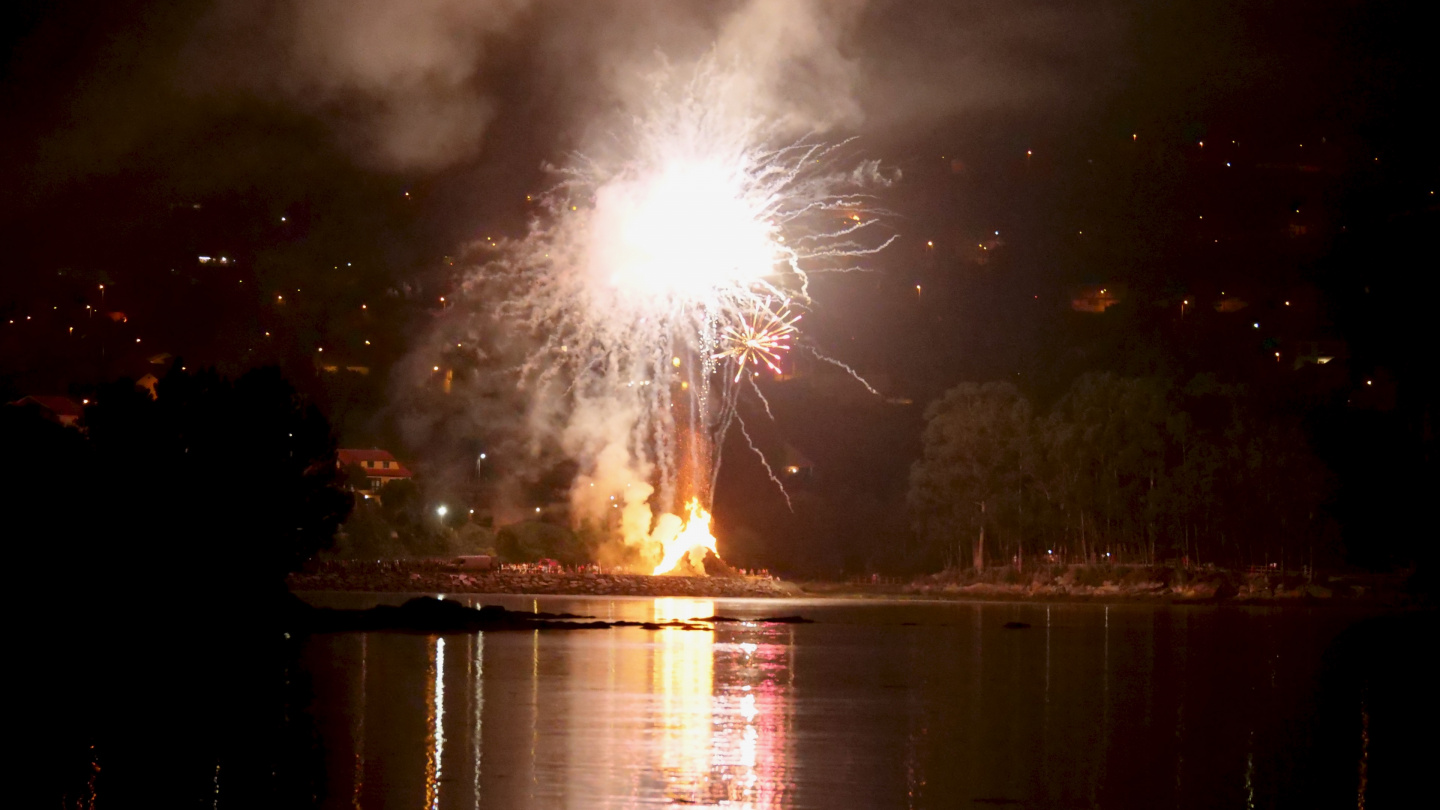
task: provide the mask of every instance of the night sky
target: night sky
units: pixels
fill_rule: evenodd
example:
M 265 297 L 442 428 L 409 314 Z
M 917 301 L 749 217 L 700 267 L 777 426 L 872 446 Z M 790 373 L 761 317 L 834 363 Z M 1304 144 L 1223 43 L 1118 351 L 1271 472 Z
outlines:
M 903 180 L 884 193 L 899 240 L 867 274 L 819 282 L 813 338 L 874 380 L 888 399 L 918 403 L 827 464 L 837 476 L 903 483 L 922 406 L 959 380 L 1012 380 L 1040 403 L 1053 402 L 1082 371 L 1178 375 L 1207 370 L 1254 386 L 1294 387 L 1271 355 L 1323 342 L 1345 348 L 1343 377 L 1315 396 L 1365 413 L 1319 420 L 1317 440 L 1345 481 L 1395 469 L 1409 499 L 1433 494 L 1435 192 L 1440 186 L 1431 111 L 1436 93 L 1426 31 L 1414 4 L 1348 2 L 838 2 L 808 16 L 777 13 L 757 29 L 731 30 L 740 3 L 415 2 L 399 14 L 381 2 L 20 2 L 4 6 L 1 154 L 0 374 L 8 395 L 79 392 L 106 379 L 144 374 L 156 352 L 234 373 L 274 362 L 325 406 L 345 445 L 383 444 L 424 458 L 440 429 L 405 421 L 411 367 L 428 367 L 432 331 L 476 241 L 524 232 L 527 195 L 552 183 L 544 167 L 593 139 L 592 123 L 613 106 L 620 67 L 662 52 L 683 61 L 724 36 L 760 41 L 775 52 L 777 90 L 825 137 L 858 136 L 857 150 L 901 171 Z M 777 422 L 778 437 L 816 454 L 864 418 L 837 407 L 829 419 Z M 373 369 L 357 391 L 312 370 L 319 352 Z M 1071 300 L 1093 286 L 1122 290 L 1122 304 L 1101 315 L 1076 315 Z M 1174 326 L 1183 301 L 1196 300 L 1203 318 L 1188 332 Z M 1246 300 L 1245 313 L 1216 320 L 1222 294 Z

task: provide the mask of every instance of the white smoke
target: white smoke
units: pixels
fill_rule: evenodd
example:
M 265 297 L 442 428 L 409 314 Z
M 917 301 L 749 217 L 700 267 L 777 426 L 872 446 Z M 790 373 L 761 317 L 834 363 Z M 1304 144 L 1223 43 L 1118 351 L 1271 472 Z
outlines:
M 475 157 L 501 112 L 501 98 L 519 82 L 522 104 L 553 107 L 546 121 L 561 121 L 577 147 L 590 148 L 607 115 L 644 99 L 657 53 L 679 67 L 704 57 L 732 67 L 730 98 L 791 135 L 932 122 L 968 109 L 1089 97 L 1118 66 L 1123 20 L 1106 4 L 1077 4 L 1046 0 L 981 0 L 919 3 L 908 0 L 589 0 L 220 0 L 197 29 L 184 59 L 182 83 L 198 92 L 239 88 L 292 106 L 324 121 L 360 163 L 387 171 L 435 171 Z
M 363 163 L 385 170 L 435 170 L 475 155 L 496 112 L 482 72 L 489 37 L 509 29 L 531 0 L 284 0 L 268 3 L 245 0 L 223 0 L 200 30 L 192 56 L 210 68 L 206 75 L 217 83 L 237 83 L 263 95 L 278 97 L 328 123 L 342 143 Z

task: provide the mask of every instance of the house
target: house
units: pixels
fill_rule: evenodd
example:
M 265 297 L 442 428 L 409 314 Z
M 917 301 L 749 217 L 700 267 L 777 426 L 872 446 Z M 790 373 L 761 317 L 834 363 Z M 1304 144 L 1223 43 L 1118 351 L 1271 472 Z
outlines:
M 369 489 L 377 492 L 384 484 L 394 480 L 413 478 L 412 472 L 405 467 L 388 451 L 377 449 L 339 449 L 337 453 L 337 463 L 342 470 L 352 464 L 358 465 L 365 470 Z
M 12 407 L 33 408 L 46 420 L 68 427 L 76 426 L 83 414 L 83 408 L 81 404 L 63 396 L 38 395 L 40 396 L 26 396 L 11 403 Z
M 147 392 L 152 399 L 157 398 L 157 392 L 156 387 L 160 381 L 159 377 L 152 372 L 147 372 L 136 380 L 136 387 Z

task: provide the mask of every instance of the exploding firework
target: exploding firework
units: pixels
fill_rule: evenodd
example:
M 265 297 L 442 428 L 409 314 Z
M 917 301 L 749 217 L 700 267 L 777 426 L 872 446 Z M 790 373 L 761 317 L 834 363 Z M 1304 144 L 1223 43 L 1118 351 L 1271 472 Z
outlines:
M 502 246 L 502 257 L 481 271 L 488 290 L 501 285 L 508 293 L 498 312 L 535 339 L 520 370 L 521 386 L 535 405 L 531 420 L 539 435 L 558 437 L 558 449 L 581 466 L 571 496 L 577 518 L 617 527 L 642 564 L 666 571 L 684 554 L 674 539 L 708 534 L 708 513 L 724 435 L 740 417 L 736 407 L 744 390 L 762 396 L 746 369 L 780 372 L 785 355 L 797 339 L 801 312 L 812 304 L 808 284 L 811 273 L 857 270 L 862 259 L 889 244 L 871 204 L 870 190 L 889 181 L 875 162 L 845 163 L 849 145 L 795 140 L 775 147 L 781 135 L 735 106 L 724 76 L 711 64 L 682 83 L 669 71 L 654 78 L 649 106 L 631 117 L 601 156 L 578 156 L 559 171 L 560 183 L 539 199 L 539 212 L 527 238 Z M 671 513 L 688 500 L 689 524 Z
M 781 358 L 790 348 L 789 341 L 795 337 L 798 331 L 796 325 L 801 318 L 799 314 L 791 314 L 784 310 L 777 312 L 763 309 L 756 312 L 739 314 L 739 323 L 728 324 L 723 327 L 719 341 L 722 351 L 711 358 L 717 360 L 732 358 L 736 367 L 733 383 L 739 382 L 748 366 L 759 368 L 762 364 L 778 375 L 783 373 L 780 367 Z

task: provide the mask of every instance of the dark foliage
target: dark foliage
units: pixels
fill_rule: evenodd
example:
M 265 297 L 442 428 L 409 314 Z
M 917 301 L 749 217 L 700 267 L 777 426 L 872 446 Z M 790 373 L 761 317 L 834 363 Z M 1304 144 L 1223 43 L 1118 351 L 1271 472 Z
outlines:
M 910 506 L 925 547 L 935 562 L 966 565 L 1043 558 L 1100 561 L 1185 559 L 1229 565 L 1276 564 L 1293 568 L 1314 563 L 1331 522 L 1324 510 L 1331 475 L 1312 451 L 1298 420 L 1281 413 L 1265 413 L 1244 388 L 1199 375 L 1179 391 L 1163 379 L 1083 375 L 1045 417 L 1032 414 L 1028 401 L 1010 383 L 961 384 L 928 409 L 924 456 L 912 468 Z
M 195 805 L 221 790 L 235 806 L 310 805 L 319 791 L 313 739 L 300 711 L 308 698 L 293 666 L 300 641 L 287 634 L 290 603 L 283 576 L 327 545 L 349 508 L 349 496 L 338 485 L 334 445 L 327 422 L 273 370 L 260 369 L 231 382 L 212 372 L 184 373 L 176 366 L 161 383 L 154 399 L 125 380 L 101 388 L 84 414 L 83 430 L 60 427 L 16 408 L 0 409 L 0 432 L 15 458 L 5 468 L 12 561 L 17 557 L 25 609 L 19 644 L 24 654 L 46 663 L 20 669 L 38 676 L 19 689 L 36 711 L 19 711 L 14 728 L 25 744 L 36 803 L 16 806 L 84 805 L 92 793 L 103 796 L 102 807 Z

